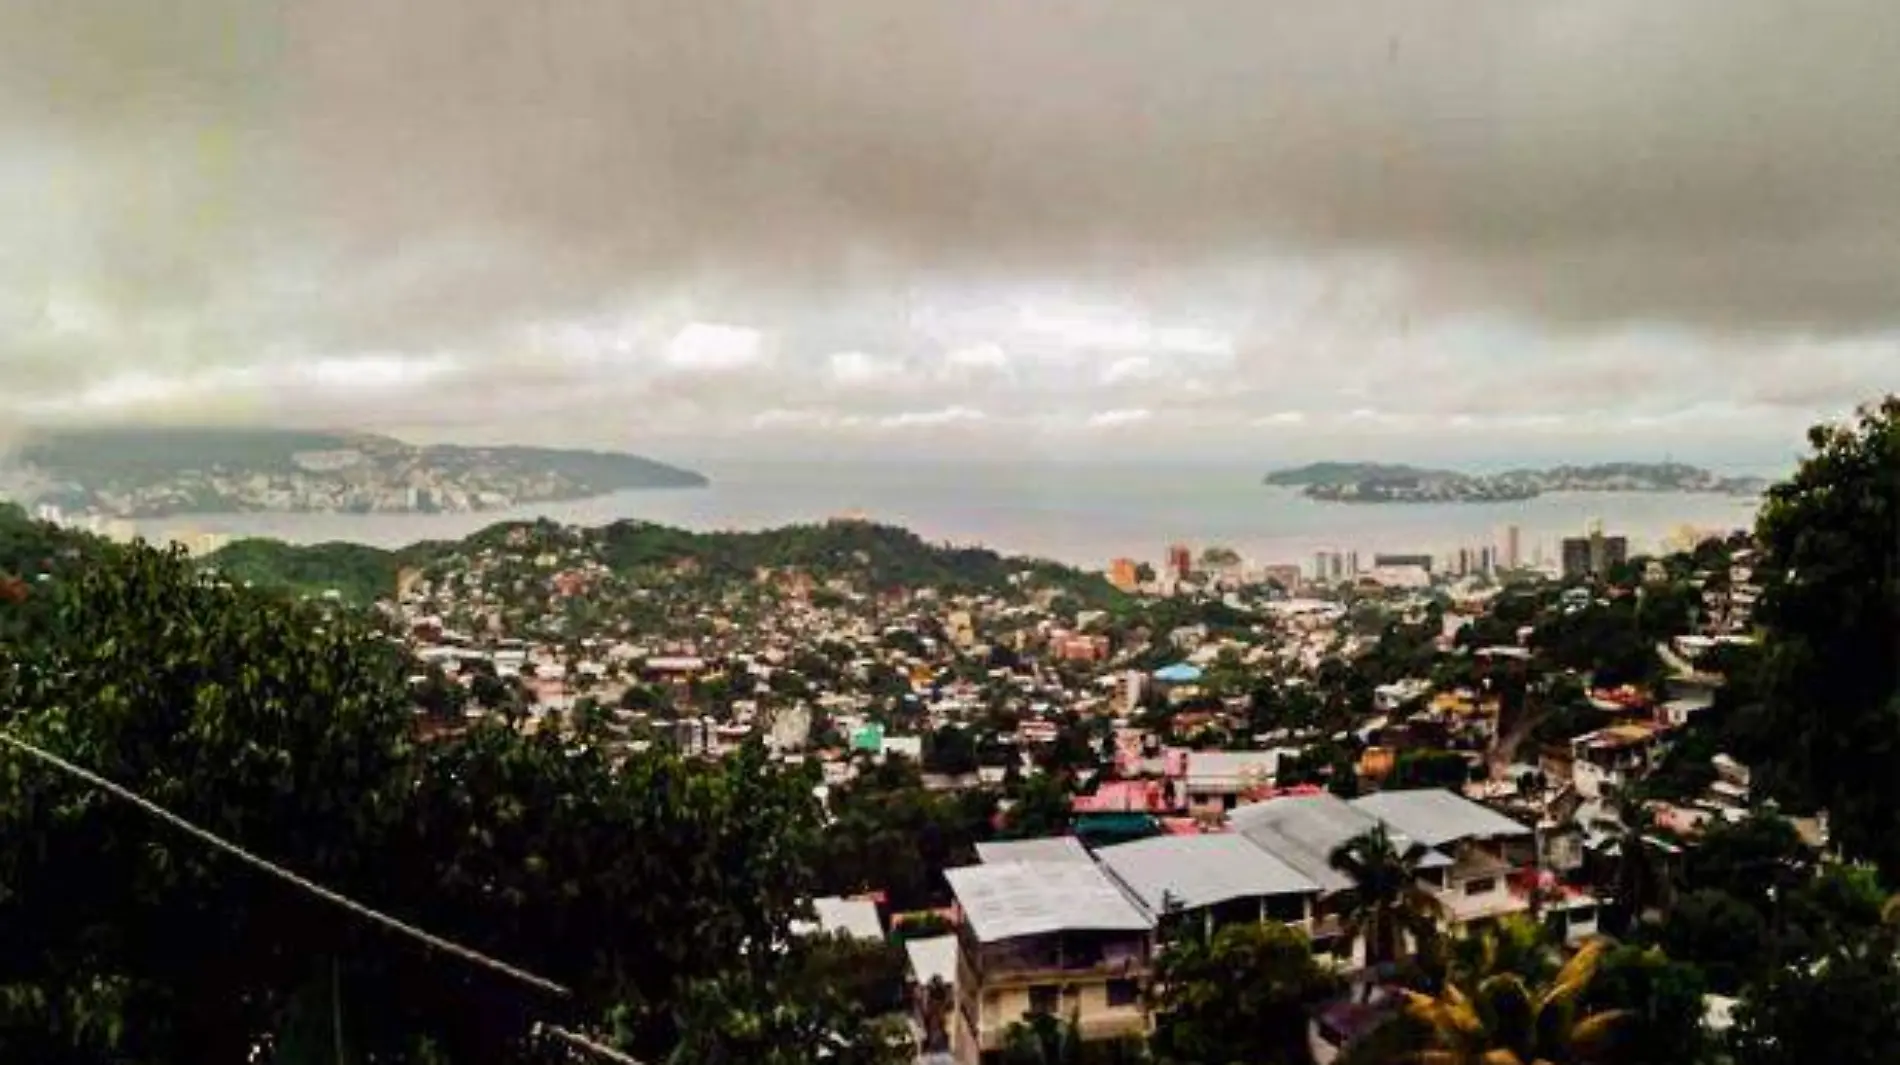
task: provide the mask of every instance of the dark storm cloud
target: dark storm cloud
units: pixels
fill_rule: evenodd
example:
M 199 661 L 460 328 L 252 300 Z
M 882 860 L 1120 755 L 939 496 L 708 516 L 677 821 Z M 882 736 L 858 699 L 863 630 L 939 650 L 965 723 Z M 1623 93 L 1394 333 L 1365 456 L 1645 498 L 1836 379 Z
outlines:
M 1328 415 L 1399 406 L 1435 416 L 1561 406 L 1669 411 L 1707 402 L 1830 410 L 1900 378 L 1886 354 L 1900 304 L 1900 4 L 1750 0 L 1264 4 L 1254 0 L 832 0 L 828 3 L 460 0 L 156 5 L 24 0 L 0 16 L 0 192 L 35 207 L 0 224 L 0 284 L 25 295 L 0 308 L 0 355 L 21 397 L 82 417 L 144 387 L 161 407 L 177 398 L 163 380 L 241 392 L 272 416 L 466 427 L 575 409 L 611 421 L 628 405 L 713 432 L 751 424 L 903 428 L 1049 415 L 1051 424 L 1185 434 L 1168 411 L 1220 409 L 1237 426 L 1288 411 Z M 693 322 L 760 330 L 763 357 L 737 371 L 667 355 Z M 348 374 L 301 378 L 285 364 L 376 358 L 428 363 L 429 375 L 387 375 L 388 408 L 347 392 Z M 1124 312 L 1045 329 L 1050 313 L 994 307 L 1024 291 L 1044 302 L 1122 303 Z M 600 329 L 591 355 L 545 337 L 631 315 L 640 328 Z M 938 320 L 956 299 L 993 305 L 946 331 Z M 1413 375 L 1404 397 L 1375 394 L 1395 374 Z

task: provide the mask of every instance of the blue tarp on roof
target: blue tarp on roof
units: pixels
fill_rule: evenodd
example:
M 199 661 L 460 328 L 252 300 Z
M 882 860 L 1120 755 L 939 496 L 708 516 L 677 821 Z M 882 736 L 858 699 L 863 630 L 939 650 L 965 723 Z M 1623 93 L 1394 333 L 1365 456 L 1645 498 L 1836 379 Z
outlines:
M 1191 683 L 1199 681 L 1203 674 L 1201 669 L 1190 664 L 1182 662 L 1156 670 L 1153 674 L 1154 679 L 1166 683 Z

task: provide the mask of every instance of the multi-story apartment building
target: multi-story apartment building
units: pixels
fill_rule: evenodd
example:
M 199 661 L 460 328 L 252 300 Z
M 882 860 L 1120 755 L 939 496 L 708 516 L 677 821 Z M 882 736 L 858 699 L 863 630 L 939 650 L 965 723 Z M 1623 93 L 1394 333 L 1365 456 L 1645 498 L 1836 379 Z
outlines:
M 1171 544 L 1167 550 L 1167 567 L 1170 576 L 1180 580 L 1185 580 L 1191 577 L 1193 570 L 1193 556 L 1190 548 L 1184 544 Z
M 959 1064 L 972 1065 L 998 1059 L 1010 1028 L 1044 1014 L 1075 1027 L 1085 1042 L 1146 1037 L 1150 1022 L 1144 999 L 1153 951 L 1154 919 L 1086 856 L 1082 861 L 1005 861 L 945 871 L 962 918 L 958 933 L 957 1009 L 952 1026 L 952 1051 Z
M 1576 579 L 1584 577 L 1601 577 L 1628 561 L 1629 554 L 1628 538 L 1621 536 L 1605 536 L 1600 529 L 1593 529 L 1587 536 L 1564 538 L 1561 543 L 1562 572 L 1565 579 Z

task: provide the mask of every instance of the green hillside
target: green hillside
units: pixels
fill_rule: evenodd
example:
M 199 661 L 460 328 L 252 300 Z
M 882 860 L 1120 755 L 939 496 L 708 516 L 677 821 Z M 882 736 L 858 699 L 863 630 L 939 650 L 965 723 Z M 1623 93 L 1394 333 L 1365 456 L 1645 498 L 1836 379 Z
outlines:
M 752 532 L 697 533 L 635 520 L 578 531 L 579 541 L 603 564 L 621 575 L 694 563 L 702 580 L 715 583 L 751 581 L 760 569 L 797 569 L 817 579 L 848 578 L 871 590 L 924 587 L 973 592 L 1005 588 L 1016 575 L 1029 573 L 1042 585 L 1060 589 L 1089 604 L 1111 603 L 1119 596 L 1100 576 L 1044 560 L 1012 558 L 987 549 L 932 544 L 906 529 L 866 522 L 841 521 Z M 554 545 L 573 545 L 575 532 L 549 522 L 515 523 L 494 525 L 458 542 L 424 542 L 393 551 L 342 542 L 304 546 L 263 539 L 237 541 L 204 560 L 232 580 L 308 594 L 335 591 L 352 602 L 366 603 L 393 593 L 400 570 L 495 551 L 528 557 Z
M 206 560 L 229 580 L 316 596 L 333 590 L 350 602 L 366 604 L 394 594 L 401 565 L 396 553 L 360 544 L 328 543 L 306 546 L 294 546 L 268 539 L 245 539 L 230 544 Z

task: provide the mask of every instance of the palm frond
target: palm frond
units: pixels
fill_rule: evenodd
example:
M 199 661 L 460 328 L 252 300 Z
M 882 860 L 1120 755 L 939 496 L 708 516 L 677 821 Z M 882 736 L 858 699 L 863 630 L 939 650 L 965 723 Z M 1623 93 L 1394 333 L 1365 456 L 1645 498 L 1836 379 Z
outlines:
M 1594 940 L 1588 943 L 1562 967 L 1554 979 L 1551 988 L 1544 993 L 1543 1000 L 1546 1007 L 1568 1003 L 1576 998 L 1588 985 L 1594 976 L 1603 952 L 1604 944 L 1602 940 Z
M 1609 1010 L 1590 1015 L 1577 1023 L 1568 1034 L 1567 1042 L 1583 1056 L 1588 1057 L 1605 1047 L 1618 1029 L 1634 1015 L 1630 1010 Z

